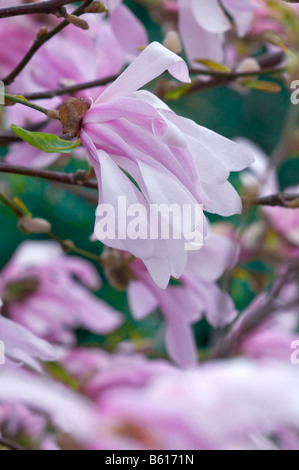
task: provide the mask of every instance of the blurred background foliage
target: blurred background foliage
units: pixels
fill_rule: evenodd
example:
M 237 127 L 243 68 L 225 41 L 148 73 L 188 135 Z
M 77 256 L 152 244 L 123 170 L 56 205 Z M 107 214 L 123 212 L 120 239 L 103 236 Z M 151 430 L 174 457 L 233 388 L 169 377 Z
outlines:
M 247 94 L 240 94 L 227 86 L 209 90 L 168 103 L 176 112 L 229 138 L 241 136 L 254 141 L 270 156 L 279 141 L 290 111 L 299 113 L 290 102 L 290 91 L 282 85 L 282 92 L 275 94 L 252 91 Z M 68 189 L 33 178 L 1 174 L 0 179 L 0 186 L 11 198 L 18 197 L 23 201 L 34 216 L 46 218 L 53 225 L 53 232 L 65 239 L 71 239 L 80 247 L 98 254 L 102 250 L 101 243 L 89 241 L 93 230 L 95 210 L 95 205 L 85 200 Z M 163 329 L 162 318 L 158 311 L 141 322 L 135 322 L 130 313 L 125 293 L 114 290 L 103 277 L 103 286 L 98 295 L 124 314 L 126 320 L 123 327 L 117 332 L 107 337 L 99 337 L 83 331 L 78 332 L 79 342 L 86 344 L 101 344 L 111 350 L 120 340 L 133 339 L 137 346 L 146 347 L 143 338 L 151 338 L 152 346 L 155 355 L 163 355 Z M 0 204 L 0 228 L 1 232 L 0 253 L 0 269 L 7 263 L 17 247 L 27 237 L 17 229 L 15 216 L 4 206 Z M 254 296 L 249 282 L 244 273 L 233 280 L 230 289 L 238 309 L 243 310 Z M 284 162 L 279 171 L 279 177 L 282 189 L 298 183 L 299 167 L 299 159 L 291 155 Z M 162 35 L 158 26 L 152 22 L 147 12 L 140 6 L 133 2 L 126 2 L 146 25 L 151 40 L 162 40 Z M 80 168 L 87 168 L 86 164 L 76 160 L 68 160 L 64 157 L 52 169 L 63 171 L 75 171 Z M 210 331 L 204 319 L 195 328 L 198 344 L 202 349 L 208 344 Z M 256 273 L 261 272 L 268 268 L 261 264 L 255 265 Z M 235 217 L 231 220 L 237 227 L 240 223 L 240 217 Z M 237 176 L 232 175 L 232 180 L 238 188 L 239 181 Z M 0 158 L 4 157 L 6 150 L 0 148 Z M 217 220 L 216 216 L 211 218 L 212 222 Z

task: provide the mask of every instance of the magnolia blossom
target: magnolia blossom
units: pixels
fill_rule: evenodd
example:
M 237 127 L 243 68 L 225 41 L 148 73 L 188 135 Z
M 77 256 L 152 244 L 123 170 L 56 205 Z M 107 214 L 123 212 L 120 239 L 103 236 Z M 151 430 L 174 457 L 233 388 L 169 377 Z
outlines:
M 97 290 L 100 285 L 100 280 L 96 271 L 90 263 L 79 258 L 64 255 L 59 245 L 54 242 L 24 242 L 18 249 L 12 259 L 0 274 L 0 290 L 4 303 L 5 312 L 11 319 L 27 328 L 39 336 L 48 340 L 61 343 L 71 343 L 75 340 L 72 330 L 80 327 L 101 334 L 109 333 L 118 327 L 121 322 L 121 315 L 101 300 L 90 293 L 89 289 Z
M 134 382 L 127 379 L 121 367 L 105 371 L 102 383 L 94 393 L 92 400 L 44 378 L 38 378 L 26 373 L 0 370 L 0 401 L 2 405 L 20 404 L 41 412 L 55 425 L 58 437 L 67 431 L 68 439 L 59 442 L 86 449 L 112 450 L 241 450 L 298 449 L 299 407 L 298 394 L 299 380 L 296 368 L 278 361 L 252 361 L 245 358 L 225 361 L 211 362 L 194 371 L 181 371 L 171 367 L 167 370 L 159 368 L 141 381 Z M 95 369 L 94 374 L 85 375 L 85 386 L 88 390 L 88 383 L 100 378 L 100 372 Z M 82 355 L 80 376 L 84 377 L 84 360 Z M 91 360 L 86 356 L 87 371 Z
M 109 10 L 109 21 L 113 32 L 119 44 L 127 54 L 129 54 L 132 58 L 136 56 L 138 52 L 138 49 L 147 45 L 148 41 L 146 29 L 127 6 L 123 4 L 123 0 L 107 0 L 105 3 Z M 110 47 L 109 49 L 111 53 Z
M 82 384 L 82 390 L 85 395 L 96 401 L 100 394 L 107 390 L 111 391 L 120 387 L 126 386 L 134 388 L 141 388 L 147 385 L 149 381 L 158 376 L 177 373 L 177 369 L 165 360 L 149 360 L 142 354 L 124 354 L 120 353 L 110 354 L 98 348 L 75 348 L 64 352 L 60 360 L 60 362 L 66 370 L 77 382 Z
M 64 386 L 48 379 L 39 377 L 21 370 L 16 372 L 9 368 L 4 370 L 0 369 L 0 404 L 3 406 L 14 405 L 22 405 L 30 409 L 35 411 L 35 419 L 38 418 L 37 412 L 41 412 L 44 417 L 46 416 L 46 420 L 56 426 L 56 438 L 65 433 L 70 433 L 73 439 L 77 439 L 82 447 L 88 447 L 88 443 L 91 439 L 91 435 L 96 432 L 96 421 L 94 415 L 94 408 L 88 400 Z M 16 424 L 16 419 L 14 415 L 10 415 L 9 419 L 12 425 Z M 29 427 L 27 423 L 27 430 L 32 438 L 36 436 Z M 54 443 L 52 442 L 49 447 L 52 448 Z
M 297 387 L 298 375 L 292 366 L 274 362 L 264 363 L 255 363 L 242 359 L 224 362 L 208 363 L 200 369 L 188 372 L 158 376 L 141 389 L 125 386 L 113 391 L 108 390 L 99 396 L 99 407 L 101 415 L 108 421 L 107 427 L 110 432 L 103 432 L 103 438 L 93 445 L 98 449 L 141 449 L 221 450 L 288 449 L 294 446 L 298 449 L 298 437 L 296 438 L 299 422 L 299 413 Z
M 0 68 L 1 78 L 10 73 L 26 53 L 35 37 L 35 35 L 39 29 L 31 17 L 25 16 L 27 17 L 17 17 L 1 19 L 1 25 L 0 36 L 1 44 L 6 46 L 0 49 Z M 11 0 L 6 4 L 0 3 L 0 7 L 11 6 Z
M 232 27 L 232 23 L 229 19 L 228 15 L 232 18 L 237 30 L 238 36 L 242 37 L 246 35 L 251 26 L 255 10 L 259 4 L 259 0 L 178 0 L 179 20 L 179 29 L 187 55 L 193 66 L 199 66 L 194 59 L 209 59 L 218 62 L 224 62 L 223 50 L 225 35 Z
M 251 153 L 237 144 L 174 113 L 160 100 L 150 92 L 139 90 L 145 84 L 167 70 L 176 78 L 185 82 L 190 81 L 186 64 L 180 57 L 155 42 L 148 46 L 140 55 L 98 98 L 86 113 L 83 118 L 80 136 L 82 143 L 87 149 L 98 180 L 99 188 L 99 205 L 107 204 L 113 207 L 117 214 L 119 196 L 124 196 L 129 207 L 143 206 L 146 215 L 142 225 L 150 234 L 152 228 L 149 221 L 150 205 L 166 204 L 167 209 L 174 206 L 183 210 L 184 206 L 190 207 L 196 215 L 191 217 L 188 227 L 180 223 L 172 222 L 172 227 L 178 237 L 165 240 L 160 237 L 157 241 L 150 237 L 131 240 L 127 237 L 109 237 L 100 234 L 96 227 L 101 218 L 97 217 L 95 233 L 98 238 L 110 247 L 128 251 L 143 261 L 157 285 L 163 288 L 167 286 L 170 276 L 181 277 L 187 262 L 187 252 L 185 248 L 185 238 L 197 229 L 200 219 L 202 227 L 200 231 L 204 238 L 206 233 L 205 222 L 202 222 L 202 209 L 225 216 L 229 216 L 241 212 L 242 208 L 241 200 L 231 184 L 227 181 L 230 171 L 239 171 L 249 165 L 253 160 Z M 124 170 L 137 183 L 138 189 L 131 179 L 121 170 Z M 118 221 L 113 228 L 118 233 Z M 166 216 L 162 210 L 162 220 Z
M 191 325 L 201 319 L 204 313 L 209 323 L 216 327 L 222 327 L 232 322 L 236 315 L 236 311 L 232 300 L 227 293 L 217 286 L 216 282 L 223 274 L 226 269 L 230 269 L 236 263 L 238 256 L 238 249 L 236 244 L 232 242 L 226 237 L 212 233 L 201 250 L 190 252 L 186 269 L 180 279 L 181 285 L 171 285 L 165 290 L 159 289 L 150 277 L 140 260 L 134 261 L 131 265 L 131 269 L 136 279 L 129 284 L 128 293 L 130 306 L 135 318 L 141 319 L 150 314 L 159 307 L 166 321 L 166 344 L 170 357 L 181 366 L 193 366 L 197 361 L 197 351 Z
M 39 361 L 51 361 L 55 360 L 56 356 L 54 349 L 49 343 L 39 338 L 23 327 L 15 322 L 0 315 L 0 339 L 1 343 L 4 347 L 4 351 L 1 347 L 1 356 L 4 355 L 4 360 L 6 365 L 16 365 L 25 364 L 37 370 L 41 371 L 41 366 Z M 0 310 L 3 304 L 0 298 Z M 1 364 L 0 367 L 4 367 Z

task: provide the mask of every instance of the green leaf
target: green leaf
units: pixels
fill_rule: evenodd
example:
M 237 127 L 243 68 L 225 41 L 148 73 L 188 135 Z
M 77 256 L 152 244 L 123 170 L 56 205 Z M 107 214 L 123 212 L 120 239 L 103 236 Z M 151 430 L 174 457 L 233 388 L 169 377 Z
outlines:
M 61 139 L 56 135 L 38 132 L 31 132 L 20 127 L 14 124 L 12 124 L 10 128 L 15 133 L 23 140 L 27 142 L 31 145 L 45 152 L 50 153 L 70 153 L 81 144 L 80 139 L 74 142 Z
M 165 100 L 168 101 L 176 100 L 185 95 L 190 89 L 192 85 L 192 83 L 188 83 L 181 86 L 179 87 L 166 93 L 164 97 Z
M 207 59 L 194 59 L 194 61 L 209 68 L 210 69 L 216 72 L 226 73 L 230 73 L 233 71 L 229 67 L 220 63 Z
M 281 92 L 281 86 L 277 83 L 268 81 L 264 81 L 260 80 L 258 81 L 246 81 L 242 82 L 242 85 L 251 88 L 261 91 L 271 93 L 277 93 Z

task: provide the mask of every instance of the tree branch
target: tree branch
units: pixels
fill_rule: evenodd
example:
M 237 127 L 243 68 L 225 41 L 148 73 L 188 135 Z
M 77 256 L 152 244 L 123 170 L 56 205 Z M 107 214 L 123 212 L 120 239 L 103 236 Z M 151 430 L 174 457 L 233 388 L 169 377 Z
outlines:
M 286 208 L 291 209 L 298 208 L 299 206 L 299 193 L 297 194 L 288 193 L 288 194 L 279 193 L 277 194 L 259 198 L 253 200 L 252 205 L 269 206 L 277 206 Z
M 24 167 L 0 163 L 0 173 L 7 173 L 39 178 L 59 183 L 66 185 L 83 186 L 88 188 L 97 190 L 98 186 L 96 181 L 90 180 L 86 181 L 87 172 L 83 170 L 79 170 L 75 173 L 65 173 L 39 169 L 31 168 Z
M 23 4 L 15 6 L 0 8 L 0 19 L 3 18 L 12 17 L 30 14 L 55 14 L 57 10 L 59 10 L 62 6 L 76 2 L 73 0 L 47 0 L 37 3 L 31 3 Z
M 117 73 L 116 75 L 112 75 L 104 78 L 91 81 L 83 83 L 55 89 L 43 92 L 28 93 L 23 95 L 26 99 L 31 100 L 48 99 L 66 94 L 70 94 L 78 92 L 83 90 L 105 85 L 117 79 L 119 75 Z
M 75 173 L 66 173 L 40 169 L 36 168 L 25 167 L 3 163 L 0 163 L 0 173 L 14 174 L 44 179 L 65 185 L 86 187 L 92 189 L 98 189 L 97 181 L 91 180 L 86 180 L 87 172 L 84 170 L 79 170 Z M 269 206 L 277 206 L 291 209 L 297 208 L 299 203 L 299 194 L 277 193 L 279 194 L 272 195 L 265 197 L 257 198 L 250 202 L 250 205 Z M 0 135 L 0 141 L 1 139 L 1 133 Z
M 281 72 L 285 69 L 283 68 L 278 68 L 281 64 L 285 57 L 284 51 L 280 51 L 272 54 L 265 54 L 261 56 L 256 59 L 259 64 L 261 69 L 257 71 L 237 72 L 229 72 L 229 73 L 210 70 L 197 70 L 191 69 L 190 72 L 199 75 L 207 75 L 213 77 L 208 81 L 202 81 L 199 77 L 186 92 L 185 94 L 188 95 L 201 91 L 220 86 L 226 85 L 239 78 L 245 77 L 252 75 L 270 75 L 274 73 Z
M 35 40 L 33 44 L 29 50 L 23 58 L 10 74 L 5 77 L 2 81 L 5 86 L 11 85 L 15 79 L 19 75 L 39 49 L 48 41 L 70 24 L 66 19 L 60 23 L 54 28 L 45 34 Z M 85 0 L 83 4 L 76 9 L 73 13 L 74 16 L 79 16 L 83 14 L 86 7 L 90 5 L 94 0 Z
M 27 99 L 23 99 L 23 97 L 16 95 L 9 94 L 0 92 L 0 97 L 4 97 L 5 99 L 14 103 L 21 104 L 44 114 L 49 118 L 49 114 L 48 114 L 50 110 L 39 106 L 29 102 Z

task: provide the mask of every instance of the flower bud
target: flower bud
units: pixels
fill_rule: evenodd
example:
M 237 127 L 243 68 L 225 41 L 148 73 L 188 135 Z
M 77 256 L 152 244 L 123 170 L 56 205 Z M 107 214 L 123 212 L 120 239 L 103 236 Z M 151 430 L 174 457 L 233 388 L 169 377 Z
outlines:
M 109 11 L 107 7 L 102 3 L 97 1 L 95 1 L 87 7 L 84 9 L 85 13 L 108 13 Z
M 163 45 L 171 51 L 179 55 L 182 51 L 182 47 L 180 37 L 177 31 L 173 30 L 170 30 L 166 35 L 163 42 Z
M 128 287 L 130 282 L 133 278 L 133 277 L 130 271 L 127 267 L 115 268 L 110 267 L 106 267 L 105 269 L 104 267 L 104 273 L 111 286 L 120 291 L 125 291 Z
M 256 70 L 257 74 L 261 69 L 259 64 L 256 59 L 248 57 L 241 61 L 237 67 L 236 68 L 235 72 L 238 73 L 255 72 Z M 258 76 L 254 76 L 250 75 L 248 77 L 244 76 L 237 81 L 252 80 L 257 80 Z
M 45 219 L 37 218 L 24 217 L 19 220 L 18 224 L 18 228 L 23 232 L 27 234 L 31 233 L 38 234 L 46 234 L 50 232 L 51 230 L 51 224 L 47 221 Z
M 36 39 L 39 39 L 46 34 L 47 34 L 48 30 L 46 26 L 42 26 L 39 30 L 36 35 Z
M 73 137 L 77 137 L 79 135 L 81 126 L 82 119 L 89 108 L 87 103 L 83 100 L 75 97 L 71 97 L 66 100 L 59 108 L 59 117 L 61 121 L 63 128 L 63 133 L 65 134 L 70 133 Z
M 88 30 L 89 28 L 89 24 L 84 20 L 74 15 L 68 14 L 66 16 L 65 14 L 65 19 L 70 23 L 79 28 L 83 30 Z

